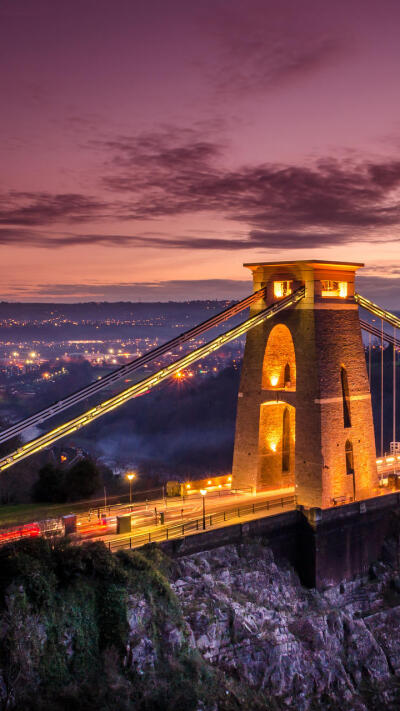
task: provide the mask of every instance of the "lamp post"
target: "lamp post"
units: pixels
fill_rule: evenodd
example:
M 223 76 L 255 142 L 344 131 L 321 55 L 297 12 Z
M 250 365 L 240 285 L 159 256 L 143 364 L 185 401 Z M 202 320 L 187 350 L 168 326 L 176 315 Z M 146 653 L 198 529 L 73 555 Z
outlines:
M 127 477 L 129 481 L 130 487 L 130 506 L 132 503 L 132 480 L 136 478 L 136 473 L 132 472 L 127 474 Z
M 201 489 L 200 492 L 202 496 L 203 508 L 203 529 L 204 531 L 206 527 L 205 514 L 205 495 L 207 494 L 207 490 L 205 489 Z

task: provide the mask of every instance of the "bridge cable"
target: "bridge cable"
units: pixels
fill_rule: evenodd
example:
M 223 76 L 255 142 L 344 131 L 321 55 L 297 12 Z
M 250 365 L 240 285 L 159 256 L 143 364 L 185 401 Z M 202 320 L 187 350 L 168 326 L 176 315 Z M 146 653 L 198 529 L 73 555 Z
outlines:
M 252 316 L 241 324 L 218 336 L 204 345 L 176 360 L 155 373 L 130 386 L 121 392 L 78 416 L 64 423 L 53 430 L 24 444 L 16 450 L 0 458 L 0 472 L 16 463 L 49 446 L 58 440 L 86 426 L 96 419 L 113 410 L 134 397 L 145 393 L 178 371 L 217 350 L 226 343 L 239 337 L 285 309 L 294 305 L 305 296 L 305 287 L 302 286 L 291 294 Z
M 368 374 L 370 389 L 371 391 L 371 333 L 369 333 L 369 349 L 368 354 L 369 352 L 368 359 Z
M 393 454 L 397 454 L 396 449 L 396 389 L 396 343 L 394 343 L 393 346 Z M 396 328 L 397 327 L 393 326 L 393 332 L 394 340 L 396 341 Z
M 380 307 L 373 302 L 367 299 L 361 295 L 355 292 L 354 297 L 355 301 L 362 307 L 364 308 L 374 315 L 385 321 L 396 328 L 400 328 L 400 319 L 394 314 Z
M 383 408 L 384 398 L 383 385 L 384 387 L 383 379 L 384 367 L 383 369 L 384 362 L 384 358 L 383 335 L 383 319 L 381 319 L 381 378 L 381 387 L 380 410 L 380 416 L 381 414 L 380 422 L 381 430 L 380 434 L 381 446 L 381 453 L 380 455 L 382 458 L 383 454 Z
M 0 432 L 0 443 L 18 435 L 26 429 L 39 424 L 61 413 L 91 396 L 99 392 L 129 374 L 133 373 L 145 364 L 151 363 L 155 359 L 168 352 L 172 349 L 185 343 L 196 337 L 200 336 L 208 330 L 224 322 L 260 300 L 265 296 L 265 287 L 264 287 L 212 317 L 165 343 L 114 370 L 95 382 L 84 387 L 62 399 L 24 419 Z

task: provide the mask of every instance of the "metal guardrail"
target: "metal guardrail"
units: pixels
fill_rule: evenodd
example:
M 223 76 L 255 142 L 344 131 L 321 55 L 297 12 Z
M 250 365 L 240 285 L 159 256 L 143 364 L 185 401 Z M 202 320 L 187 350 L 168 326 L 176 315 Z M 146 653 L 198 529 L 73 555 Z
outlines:
M 275 508 L 283 508 L 296 505 L 296 495 L 280 497 L 260 502 L 255 502 L 241 506 L 235 506 L 221 512 L 206 514 L 205 519 L 201 516 L 193 520 L 162 527 L 143 534 L 131 535 L 108 541 L 107 545 L 110 551 L 138 548 L 152 542 L 158 542 L 178 538 L 182 538 L 189 533 L 194 533 L 203 531 L 222 524 L 233 519 L 239 519 L 242 517 L 255 514 L 262 511 L 269 511 Z

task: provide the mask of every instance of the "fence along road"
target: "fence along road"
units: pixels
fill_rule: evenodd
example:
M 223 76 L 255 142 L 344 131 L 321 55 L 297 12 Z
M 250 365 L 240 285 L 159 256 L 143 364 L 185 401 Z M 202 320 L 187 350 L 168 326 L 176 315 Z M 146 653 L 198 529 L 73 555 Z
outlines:
M 244 521 L 276 514 L 281 510 L 290 510 L 296 508 L 296 495 L 287 495 L 236 506 L 229 507 L 222 511 L 206 514 L 205 519 L 205 530 L 203 527 L 203 516 L 187 521 L 152 528 L 148 531 L 137 534 L 133 532 L 128 536 L 121 536 L 108 540 L 106 544 L 110 551 L 139 548 L 151 542 L 157 542 L 184 537 L 188 534 L 196 534 L 212 528 L 220 528 L 226 526 L 227 521 Z

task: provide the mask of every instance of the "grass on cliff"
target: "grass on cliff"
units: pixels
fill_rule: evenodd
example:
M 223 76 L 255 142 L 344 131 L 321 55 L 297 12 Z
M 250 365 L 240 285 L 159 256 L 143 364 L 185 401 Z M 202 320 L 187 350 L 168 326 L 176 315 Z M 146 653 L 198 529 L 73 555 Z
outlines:
M 0 667 L 4 688 L 0 690 L 0 708 L 30 711 L 59 711 L 69 708 L 98 711 L 176 711 L 197 707 L 200 696 L 208 696 L 215 687 L 214 677 L 197 652 L 193 652 L 185 642 L 185 628 L 179 605 L 168 580 L 173 564 L 154 544 L 141 551 L 122 551 L 113 556 L 100 541 L 77 546 L 64 540 L 53 543 L 44 539 L 33 539 L 6 546 L 0 550 Z M 129 663 L 128 644 L 130 632 L 128 614 L 129 595 L 145 601 L 151 612 L 150 633 L 158 664 L 147 672 L 135 671 L 135 666 Z M 175 654 L 165 642 L 171 630 L 177 630 L 183 640 Z

